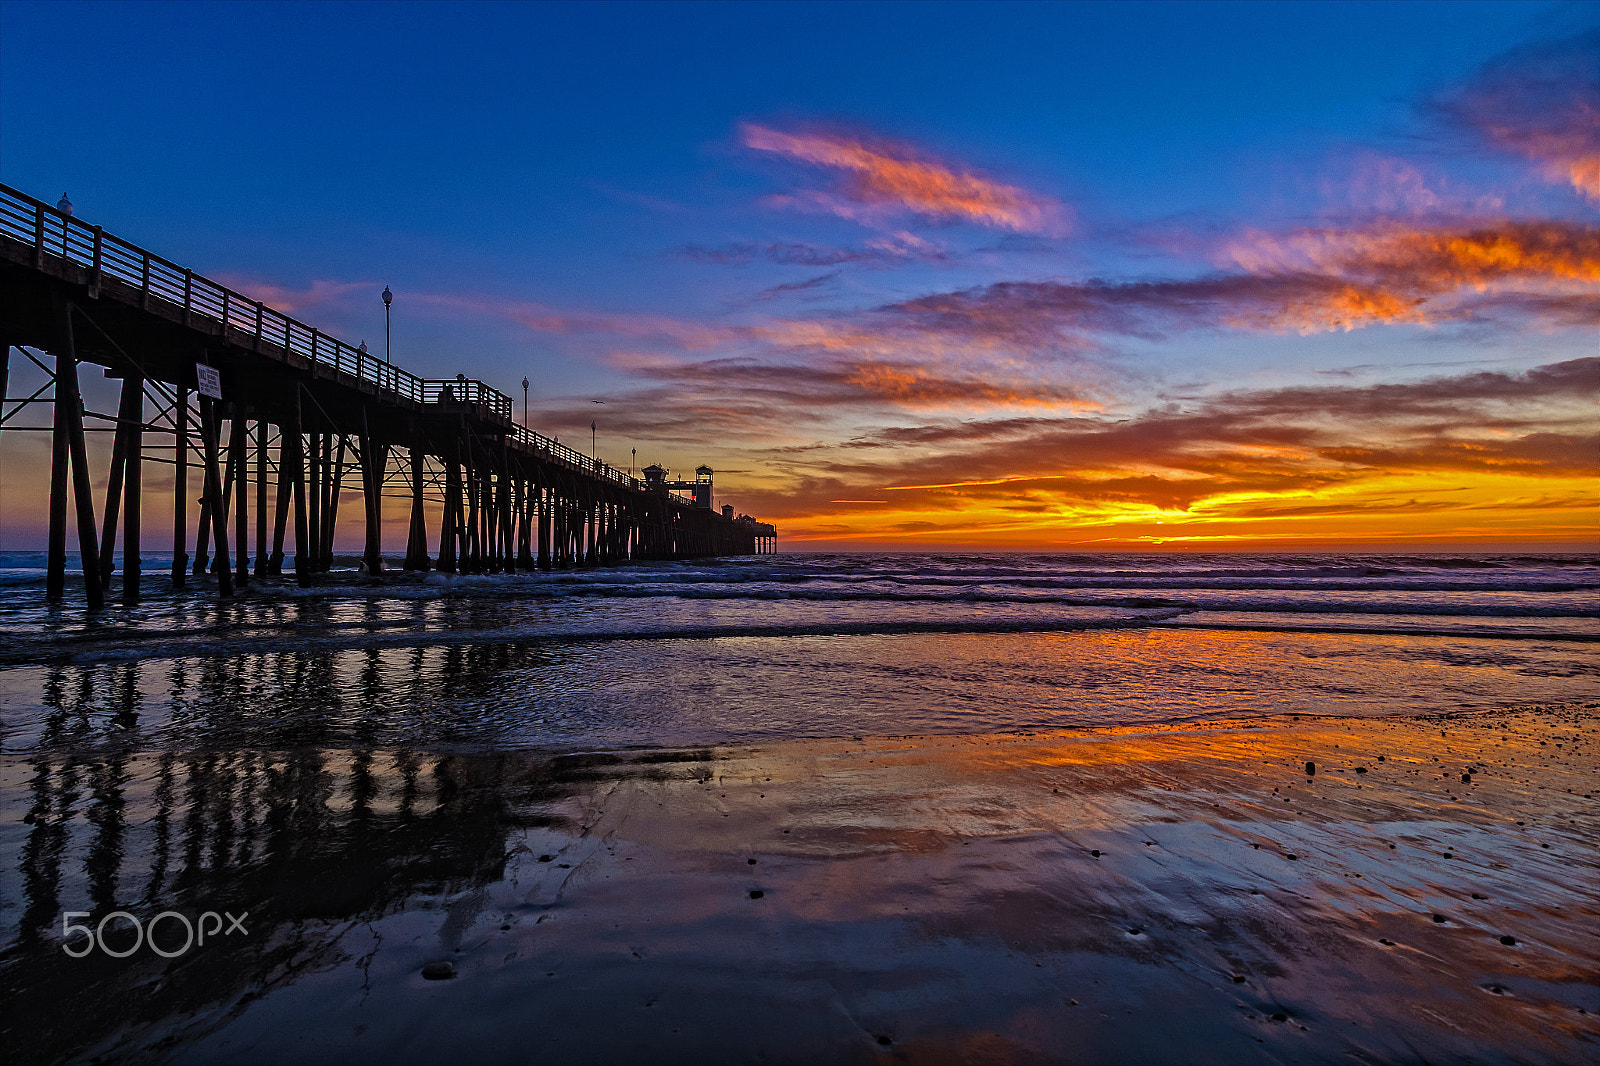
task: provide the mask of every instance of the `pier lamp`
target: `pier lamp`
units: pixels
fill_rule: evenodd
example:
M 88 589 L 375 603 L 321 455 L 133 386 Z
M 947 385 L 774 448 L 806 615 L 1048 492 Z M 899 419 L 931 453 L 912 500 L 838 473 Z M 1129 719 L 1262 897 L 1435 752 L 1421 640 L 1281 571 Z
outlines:
M 56 207 L 64 217 L 70 218 L 73 213 L 73 205 L 64 192 Z M 62 226 L 62 259 L 66 260 L 68 253 L 68 236 L 69 228 L 64 220 Z
M 382 297 L 385 307 L 385 314 L 386 364 L 391 363 L 390 352 L 390 307 L 392 303 L 393 295 L 387 284 L 382 293 Z
M 522 387 L 524 391 L 524 425 L 525 429 L 529 429 L 529 404 L 528 397 L 530 384 L 529 379 L 525 376 L 522 380 Z

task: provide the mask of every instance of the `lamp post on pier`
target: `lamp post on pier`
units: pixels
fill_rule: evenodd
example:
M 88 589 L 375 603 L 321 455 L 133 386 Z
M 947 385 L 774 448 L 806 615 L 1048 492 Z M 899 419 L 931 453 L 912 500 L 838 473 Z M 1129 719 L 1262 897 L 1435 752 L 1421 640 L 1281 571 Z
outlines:
M 525 376 L 522 380 L 522 387 L 524 391 L 524 428 L 532 430 L 529 424 L 529 402 L 528 397 L 530 384 L 529 379 Z
M 392 303 L 393 295 L 387 284 L 382 294 L 385 310 L 385 340 L 386 344 L 385 359 L 386 364 L 391 364 L 390 341 L 390 307 Z

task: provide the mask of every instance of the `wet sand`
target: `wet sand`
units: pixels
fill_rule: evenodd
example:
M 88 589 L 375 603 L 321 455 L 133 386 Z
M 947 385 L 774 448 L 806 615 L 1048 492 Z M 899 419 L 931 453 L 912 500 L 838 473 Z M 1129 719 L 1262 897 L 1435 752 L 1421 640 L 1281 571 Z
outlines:
M 3 1043 L 22 1061 L 94 1058 L 185 1063 L 730 1062 L 1087 1063 L 1430 1062 L 1578 1063 L 1600 1057 L 1600 838 L 1596 825 L 1598 704 L 1396 719 L 1284 718 L 1061 734 L 873 738 L 571 755 L 335 751 L 226 754 L 95 753 L 74 779 L 80 792 L 102 791 L 107 759 L 121 760 L 124 798 L 113 870 L 150 888 L 140 909 L 250 909 L 251 935 L 167 962 L 145 952 L 122 961 L 66 959 L 54 934 L 12 945 L 0 961 Z M 58 875 L 54 895 L 39 896 L 40 835 L 69 811 L 40 758 L 6 756 L 0 782 L 31 822 L 5 817 L 5 855 L 20 854 L 31 927 L 65 910 L 134 900 Z M 423 967 L 443 961 L 455 976 L 428 981 Z

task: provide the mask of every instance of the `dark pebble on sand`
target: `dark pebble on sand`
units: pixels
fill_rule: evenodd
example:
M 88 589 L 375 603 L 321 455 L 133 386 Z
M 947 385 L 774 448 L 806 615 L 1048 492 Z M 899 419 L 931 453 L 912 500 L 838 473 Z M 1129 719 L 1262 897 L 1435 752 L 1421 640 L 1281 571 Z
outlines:
M 1387 946 L 1394 946 L 1394 942 L 1391 941 L 1385 938 L 1380 938 L 1378 942 Z
M 1359 774 L 1364 774 L 1368 772 L 1368 769 L 1365 767 L 1357 767 L 1355 772 Z
M 1518 942 L 1514 936 L 1504 935 L 1499 938 L 1500 944 L 1507 946 L 1516 946 Z
M 1243 975 L 1232 975 L 1232 981 L 1237 984 L 1245 983 L 1246 979 Z
M 421 972 L 423 979 L 433 981 L 450 979 L 455 976 L 455 969 L 452 963 L 446 962 L 435 962 L 424 965 Z
M 1314 762 L 1308 761 L 1305 765 L 1305 771 L 1308 776 L 1314 775 L 1316 768 Z
M 1091 850 L 1091 856 L 1096 857 L 1100 857 L 1102 853 L 1098 850 Z
M 1293 854 L 1288 854 L 1284 857 L 1289 860 L 1297 860 L 1297 855 Z
M 1444 858 L 1449 859 L 1453 859 L 1453 852 L 1444 852 L 1442 854 Z
M 1279 1012 L 1281 1013 L 1275 1013 L 1271 1016 L 1272 1020 L 1282 1022 L 1287 1021 L 1287 1014 Z
M 751 890 L 749 893 L 749 898 L 753 900 L 763 898 L 764 894 L 763 890 Z
M 1462 782 L 1467 783 L 1471 782 L 1471 773 L 1462 773 L 1461 778 Z
M 888 1035 L 878 1035 L 876 1038 L 876 1042 L 880 1045 L 885 1046 L 890 1046 L 893 1041 Z
M 539 856 L 537 862 L 546 863 L 553 861 L 553 856 L 548 854 L 544 854 Z
M 1471 895 L 1473 899 L 1482 900 L 1486 900 L 1488 897 L 1482 894 L 1474 892 Z
M 1135 936 L 1141 935 L 1142 930 L 1138 927 L 1131 927 L 1127 930 L 1129 934 Z
M 1432 917 L 1432 921 L 1437 924 L 1445 924 L 1448 920 L 1445 916 L 1438 914 L 1434 914 Z
M 747 859 L 747 864 L 752 865 L 757 864 L 757 860 L 754 858 Z

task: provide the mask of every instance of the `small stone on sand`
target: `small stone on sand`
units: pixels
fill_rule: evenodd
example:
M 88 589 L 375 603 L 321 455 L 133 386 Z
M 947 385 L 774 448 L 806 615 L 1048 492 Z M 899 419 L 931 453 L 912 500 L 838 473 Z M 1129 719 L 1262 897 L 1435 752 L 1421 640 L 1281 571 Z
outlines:
M 455 967 L 449 962 L 435 962 L 424 965 L 421 972 L 424 979 L 432 981 L 451 979 L 455 976 Z

